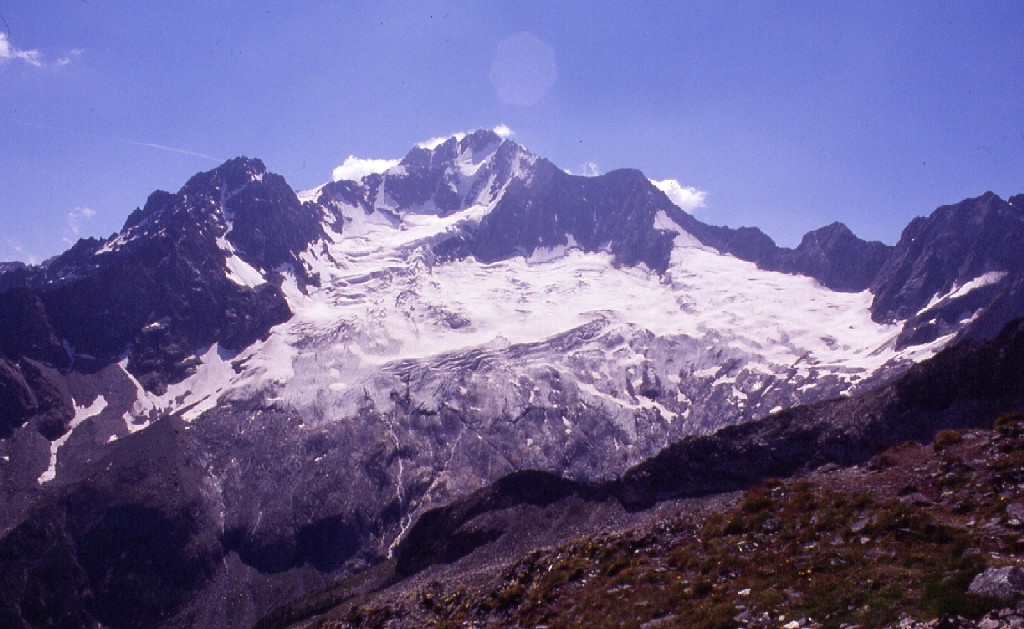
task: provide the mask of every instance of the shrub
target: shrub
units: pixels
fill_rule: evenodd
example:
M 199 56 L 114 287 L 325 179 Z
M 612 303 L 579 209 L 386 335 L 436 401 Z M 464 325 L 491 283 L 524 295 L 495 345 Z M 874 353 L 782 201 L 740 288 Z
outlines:
M 935 436 L 933 441 L 933 445 L 936 450 L 940 450 L 960 443 L 964 440 L 961 431 L 947 429 L 939 431 Z
M 994 428 L 1001 434 L 1008 437 L 1020 437 L 1024 432 L 1024 413 L 1004 413 L 995 421 Z

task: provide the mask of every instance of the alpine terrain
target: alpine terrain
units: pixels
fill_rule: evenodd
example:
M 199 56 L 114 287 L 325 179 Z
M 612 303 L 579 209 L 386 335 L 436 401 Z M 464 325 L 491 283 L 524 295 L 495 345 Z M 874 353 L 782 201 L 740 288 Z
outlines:
M 766 476 L 795 473 L 807 462 L 853 464 L 901 438 L 928 438 L 933 430 L 893 422 L 889 395 L 919 402 L 930 395 L 904 392 L 922 372 L 962 386 L 953 356 L 971 356 L 1024 312 L 1024 194 L 1004 200 L 989 191 L 911 221 L 895 246 L 863 241 L 839 223 L 808 233 L 796 249 L 780 248 L 759 229 L 709 226 L 681 209 L 639 170 L 619 170 L 595 177 L 574 176 L 505 137 L 483 130 L 416 147 L 385 172 L 297 192 L 258 160 L 240 157 L 191 178 L 177 193 L 155 191 L 109 239 L 85 239 L 42 265 L 0 264 L 0 626 L 124 627 L 249 626 L 285 603 L 391 558 L 408 574 L 460 552 L 430 554 L 441 508 L 516 472 L 587 488 L 635 513 L 668 499 L 739 489 Z M 830 434 L 825 454 L 792 444 Z M 892 432 L 862 448 L 861 436 Z M 806 431 L 777 428 L 807 419 Z M 1002 342 L 1020 347 L 1009 327 Z

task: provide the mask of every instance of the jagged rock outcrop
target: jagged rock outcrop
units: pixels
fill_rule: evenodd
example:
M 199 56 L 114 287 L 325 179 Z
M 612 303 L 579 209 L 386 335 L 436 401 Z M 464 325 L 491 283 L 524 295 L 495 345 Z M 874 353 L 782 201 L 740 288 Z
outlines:
M 266 334 L 270 327 L 287 319 L 290 313 L 279 287 L 260 276 L 278 267 L 294 264 L 296 254 L 322 235 L 319 208 L 301 205 L 282 177 L 268 173 L 260 161 L 237 158 L 212 171 L 195 176 L 176 194 L 154 191 L 143 208 L 130 214 L 121 232 L 107 240 L 83 239 L 66 253 L 17 277 L 18 286 L 0 294 L 0 314 L 5 332 L 0 338 L 0 355 L 16 360 L 26 356 L 65 369 L 74 361 L 92 370 L 128 355 L 128 368 L 149 388 L 159 391 L 191 371 L 190 358 L 197 350 L 214 342 L 239 350 Z M 257 274 L 247 284 L 232 277 L 230 265 L 239 258 Z
M 209 579 L 222 553 L 218 536 L 216 493 L 193 458 L 180 421 L 168 419 L 154 425 L 151 429 L 121 441 L 89 478 L 54 495 L 44 497 L 19 524 L 6 531 L 0 541 L 0 625 L 13 628 L 55 625 L 71 627 L 139 627 L 159 625 Z
M 888 260 L 871 285 L 875 299 L 872 309 L 876 321 L 908 319 L 901 342 L 908 344 L 924 342 L 966 327 L 968 336 L 989 336 L 1006 321 L 995 323 L 996 313 L 1024 307 L 1019 283 L 1024 270 L 1024 209 L 1019 202 L 1015 205 L 988 191 L 982 196 L 939 208 L 930 217 L 914 219 L 906 228 Z M 997 302 L 1003 304 L 975 328 L 971 319 Z
M 1016 566 L 1007 566 L 999 568 L 989 568 L 975 577 L 970 584 L 969 591 L 973 594 L 995 598 L 1005 601 L 1014 601 L 1024 598 L 1024 570 Z

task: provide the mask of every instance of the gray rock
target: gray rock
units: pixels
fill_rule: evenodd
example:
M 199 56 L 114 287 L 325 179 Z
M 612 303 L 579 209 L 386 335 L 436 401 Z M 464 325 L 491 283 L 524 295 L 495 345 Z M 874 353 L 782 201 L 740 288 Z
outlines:
M 968 590 L 972 594 L 991 597 L 1003 600 L 1012 600 L 1024 597 L 1024 569 L 1014 566 L 994 568 L 987 569 L 975 577 Z
M 865 529 L 871 521 L 871 519 L 867 517 L 861 517 L 853 523 L 850 527 L 850 531 L 853 533 L 859 533 Z
M 907 505 L 925 505 L 932 504 L 932 501 L 920 492 L 914 492 L 900 498 L 900 503 Z

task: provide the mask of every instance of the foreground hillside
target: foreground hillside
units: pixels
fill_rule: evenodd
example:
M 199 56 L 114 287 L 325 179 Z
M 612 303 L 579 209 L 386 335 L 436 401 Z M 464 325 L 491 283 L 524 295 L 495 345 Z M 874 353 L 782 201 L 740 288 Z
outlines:
M 1008 609 L 1024 595 L 1024 583 L 985 586 L 979 574 L 1000 575 L 1003 568 L 1022 565 L 1024 514 L 1024 414 L 1006 414 L 990 429 L 940 431 L 933 444 L 906 443 L 886 450 L 865 465 L 839 469 L 830 466 L 791 480 L 766 479 L 748 490 L 710 499 L 680 500 L 638 527 L 580 536 L 561 545 L 537 549 L 512 562 L 494 564 L 463 574 L 457 567 L 430 571 L 393 587 L 342 602 L 309 627 L 542 627 L 823 627 L 908 625 L 907 618 L 940 619 L 944 627 L 977 626 L 969 621 L 987 614 L 1006 623 L 1024 618 Z

